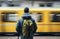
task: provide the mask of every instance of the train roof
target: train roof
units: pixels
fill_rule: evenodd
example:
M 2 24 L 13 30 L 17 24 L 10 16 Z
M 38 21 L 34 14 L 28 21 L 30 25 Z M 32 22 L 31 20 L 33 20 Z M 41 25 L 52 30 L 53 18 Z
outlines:
M 25 8 L 15 7 L 0 7 L 0 10 L 23 10 Z M 31 10 L 60 10 L 60 8 L 50 8 L 46 7 L 48 8 L 28 8 Z

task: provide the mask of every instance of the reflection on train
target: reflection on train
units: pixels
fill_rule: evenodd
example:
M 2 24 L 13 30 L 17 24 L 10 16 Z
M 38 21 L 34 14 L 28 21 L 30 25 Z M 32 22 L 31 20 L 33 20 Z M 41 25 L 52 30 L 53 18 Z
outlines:
M 37 24 L 37 28 L 38 27 L 36 32 L 35 35 L 60 35 L 60 10 L 56 9 L 58 10 L 51 9 L 45 10 L 40 10 L 36 9 L 38 10 L 30 10 L 30 15 L 31 13 L 32 18 L 34 18 Z M 8 10 L 10 11 L 6 10 L 0 10 L 0 35 L 17 35 L 16 28 L 16 24 L 18 19 L 22 17 L 23 13 L 24 13 L 23 10 Z

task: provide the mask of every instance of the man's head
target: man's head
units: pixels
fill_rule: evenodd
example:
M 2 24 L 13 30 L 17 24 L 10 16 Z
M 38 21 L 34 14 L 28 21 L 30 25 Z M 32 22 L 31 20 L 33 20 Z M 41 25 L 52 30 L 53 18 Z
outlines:
M 24 10 L 24 13 L 29 13 L 29 8 L 27 6 Z

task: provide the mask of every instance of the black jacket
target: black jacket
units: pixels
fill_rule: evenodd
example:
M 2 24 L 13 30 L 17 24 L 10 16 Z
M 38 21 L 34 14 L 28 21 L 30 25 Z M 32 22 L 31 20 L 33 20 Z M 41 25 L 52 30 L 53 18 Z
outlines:
M 36 32 L 37 28 L 37 26 L 34 19 L 33 19 L 29 13 L 24 13 L 22 17 L 22 18 L 19 19 L 17 24 L 16 29 L 18 33 L 18 34 L 22 36 L 22 39 L 24 39 L 24 37 L 22 35 L 22 30 L 23 20 L 26 19 L 31 19 L 33 23 L 34 28 L 32 29 L 34 29 L 33 34 Z M 28 37 L 25 39 L 33 39 L 33 37 Z

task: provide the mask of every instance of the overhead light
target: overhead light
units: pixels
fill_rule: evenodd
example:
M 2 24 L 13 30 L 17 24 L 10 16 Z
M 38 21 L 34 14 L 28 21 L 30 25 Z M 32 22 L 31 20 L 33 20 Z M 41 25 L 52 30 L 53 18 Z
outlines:
M 7 0 L 10 1 L 14 1 L 12 0 Z

